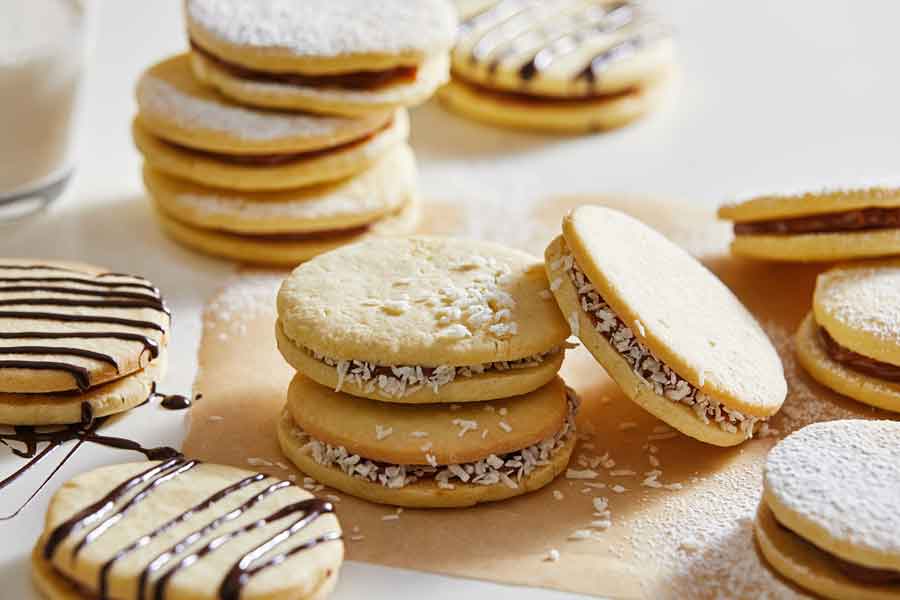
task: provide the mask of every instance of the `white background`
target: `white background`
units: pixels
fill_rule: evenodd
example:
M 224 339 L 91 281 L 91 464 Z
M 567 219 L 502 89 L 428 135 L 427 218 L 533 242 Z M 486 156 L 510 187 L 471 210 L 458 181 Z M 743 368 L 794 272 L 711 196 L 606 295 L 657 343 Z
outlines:
M 483 209 L 469 212 L 470 226 L 481 234 L 503 240 L 502 213 L 526 209 L 541 198 L 564 195 L 623 193 L 658 196 L 712 205 L 748 190 L 888 178 L 897 174 L 900 155 L 899 3 L 887 0 L 805 1 L 739 1 L 681 0 L 660 3 L 659 10 L 675 25 L 681 70 L 679 92 L 663 110 L 637 125 L 611 134 L 574 138 L 557 138 L 505 132 L 462 121 L 432 104 L 414 111 L 412 143 L 419 157 L 424 197 L 446 203 L 464 199 Z M 133 86 L 142 68 L 185 47 L 179 1 L 107 0 L 97 5 L 97 35 L 86 82 L 78 175 L 68 196 L 48 214 L 25 225 L 0 229 L 0 256 L 56 257 L 88 261 L 122 271 L 142 273 L 161 286 L 173 309 L 175 326 L 167 391 L 188 391 L 193 378 L 202 304 L 234 271 L 228 263 L 194 256 L 165 240 L 157 230 L 140 185 L 139 158 L 130 141 L 129 126 L 134 110 Z M 463 593 L 472 598 L 563 598 L 569 595 L 527 590 L 348 563 L 334 598 L 394 599 L 404 597 L 454 598 Z M 28 553 L 39 531 L 49 492 L 75 473 L 99 464 L 126 459 L 121 453 L 85 447 L 18 519 L 0 524 L 0 599 L 34 599 L 28 576 Z M 121 432 L 149 444 L 177 444 L 184 432 L 184 416 L 147 406 L 115 423 L 110 434 Z M 23 480 L 0 493 L 0 512 L 5 512 L 43 477 Z M 0 447 L 0 473 L 11 472 L 20 463 Z

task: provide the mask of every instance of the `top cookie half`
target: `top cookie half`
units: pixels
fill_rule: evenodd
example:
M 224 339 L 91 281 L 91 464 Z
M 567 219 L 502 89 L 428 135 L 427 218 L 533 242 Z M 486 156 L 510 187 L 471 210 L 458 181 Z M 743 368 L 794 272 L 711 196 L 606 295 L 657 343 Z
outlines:
M 405 239 L 379 240 L 358 244 L 323 255 L 296 269 L 283 285 L 278 296 L 279 346 L 289 362 L 312 379 L 339 389 L 342 379 L 361 375 L 358 389 L 345 389 L 353 394 L 398 401 L 438 401 L 437 390 L 447 383 L 447 388 L 482 379 L 528 381 L 526 388 L 497 383 L 498 390 L 485 383 L 460 394 L 439 396 L 441 401 L 485 400 L 530 391 L 551 380 L 563 360 L 561 347 L 570 331 L 553 300 L 548 298 L 546 276 L 539 260 L 527 254 L 491 243 L 430 237 L 414 237 Z M 420 395 L 380 393 L 398 391 L 394 387 L 377 383 L 383 378 L 407 381 L 410 387 L 422 387 Z

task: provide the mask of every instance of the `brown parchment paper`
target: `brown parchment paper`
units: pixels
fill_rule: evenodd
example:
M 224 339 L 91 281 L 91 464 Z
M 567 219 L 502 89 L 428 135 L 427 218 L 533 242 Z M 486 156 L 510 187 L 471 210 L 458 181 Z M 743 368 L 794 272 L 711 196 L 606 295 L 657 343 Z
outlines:
M 795 365 L 790 338 L 809 307 L 815 276 L 824 266 L 782 265 L 742 261 L 727 256 L 728 225 L 716 222 L 712 213 L 676 203 L 637 198 L 564 198 L 551 200 L 522 215 L 496 215 L 507 222 L 495 239 L 539 254 L 558 230 L 563 214 L 578 204 L 595 203 L 621 208 L 652 225 L 699 257 L 734 290 L 765 326 L 782 355 L 791 388 L 783 412 L 770 421 L 777 434 L 730 449 L 715 448 L 675 433 L 625 399 L 587 352 L 580 348 L 569 353 L 562 374 L 584 399 L 578 422 L 580 438 L 574 457 L 610 456 L 616 466 L 598 469 L 604 490 L 562 477 L 542 491 L 509 501 L 460 510 L 404 510 L 397 519 L 383 520 L 397 511 L 326 489 L 318 493 L 338 496 L 337 509 L 346 534 L 348 559 L 505 583 L 544 587 L 613 598 L 802 598 L 800 591 L 772 574 L 761 561 L 752 539 L 752 516 L 759 499 L 761 461 L 778 438 L 812 421 L 852 417 L 892 417 L 837 396 L 814 383 Z M 192 422 L 183 450 L 191 457 L 265 471 L 275 476 L 303 478 L 280 453 L 274 430 L 292 372 L 277 352 L 273 336 L 275 291 L 284 273 L 247 272 L 211 303 L 205 314 L 196 390 L 204 396 L 192 409 Z M 427 230 L 442 233 L 471 234 L 465 213 L 448 206 L 431 206 Z M 590 527 L 593 497 L 608 497 L 614 525 L 586 540 L 568 540 L 573 531 Z M 651 454 L 660 462 L 658 481 L 669 487 L 657 489 L 640 485 L 653 466 Z M 546 559 L 550 548 L 560 553 L 558 562 Z M 626 489 L 619 494 L 611 489 L 615 484 Z

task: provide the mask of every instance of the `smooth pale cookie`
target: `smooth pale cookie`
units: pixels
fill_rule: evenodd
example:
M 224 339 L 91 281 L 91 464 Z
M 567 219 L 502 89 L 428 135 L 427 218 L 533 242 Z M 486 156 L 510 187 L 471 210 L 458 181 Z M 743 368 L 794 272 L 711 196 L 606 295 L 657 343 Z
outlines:
M 738 255 L 769 260 L 794 261 L 828 261 L 883 256 L 900 254 L 900 188 L 886 185 L 878 187 L 840 189 L 832 188 L 819 191 L 759 195 L 719 208 L 719 218 L 735 221 L 735 239 L 732 245 L 732 252 Z
M 168 311 L 159 291 L 148 280 L 135 276 L 111 273 L 98 267 L 53 261 L 18 259 L 0 259 L 0 394 L 22 393 L 81 392 L 139 371 L 158 355 L 167 342 L 170 321 Z
M 405 111 L 397 111 L 392 119 L 385 127 L 362 139 L 322 151 L 301 152 L 295 155 L 277 155 L 275 162 L 268 162 L 270 157 L 260 157 L 228 155 L 195 150 L 169 143 L 147 131 L 138 119 L 133 123 L 132 132 L 135 143 L 147 162 L 154 168 L 174 176 L 205 185 L 229 189 L 256 191 L 292 189 L 337 180 L 357 174 L 369 168 L 390 150 L 402 144 L 407 139 L 409 128 L 408 117 Z
M 359 118 L 330 117 L 293 112 L 261 111 L 237 104 L 198 82 L 191 71 L 189 54 L 180 54 L 158 63 L 143 73 L 137 85 L 138 121 L 148 131 L 158 137 L 183 146 L 220 153 L 262 155 L 306 152 L 339 146 L 365 137 L 386 126 L 393 116 L 393 111 L 373 112 Z
M 211 255 L 248 263 L 273 266 L 293 267 L 318 255 L 344 246 L 376 237 L 401 236 L 414 233 L 421 222 L 421 201 L 416 193 L 408 197 L 400 210 L 369 225 L 348 229 L 291 235 L 243 235 L 212 229 L 195 227 L 184 223 L 172 217 L 157 204 L 157 217 L 164 231 L 174 240 L 190 248 Z
M 309 233 L 353 228 L 368 225 L 400 210 L 416 189 L 416 166 L 412 151 L 404 144 L 390 151 L 371 168 L 356 176 L 331 183 L 278 192 L 241 192 L 208 187 L 171 177 L 146 165 L 143 174 L 146 187 L 160 208 L 177 220 L 188 225 L 237 233 L 260 234 Z
M 527 254 L 492 243 L 432 237 L 368 241 L 320 257 L 296 269 L 284 283 L 277 297 L 282 354 L 299 372 L 332 389 L 374 399 L 401 402 L 459 402 L 488 400 L 526 393 L 552 380 L 558 370 L 569 328 L 549 294 L 541 262 Z M 468 379 L 487 374 L 473 386 Z
M 447 55 L 454 38 L 456 23 L 454 7 L 445 0 L 384 0 L 374 3 L 361 0 L 294 2 L 287 0 L 189 0 L 185 6 L 195 74 L 201 81 L 214 85 L 227 95 L 252 105 L 339 114 L 357 115 L 386 108 L 419 104 L 447 79 L 449 61 Z
M 116 380 L 93 387 L 82 393 L 65 392 L 55 393 L 32 393 L 26 394 L 0 393 L 0 423 L 8 425 L 54 425 L 78 423 L 85 420 L 85 411 L 89 405 L 90 417 L 97 418 L 119 413 L 141 405 L 153 395 L 156 386 L 165 376 L 167 361 L 167 353 L 163 349 L 158 358 L 154 359 L 141 370 Z
M 180 457 L 163 462 L 139 462 L 103 467 L 69 480 L 51 499 L 44 530 L 32 553 L 32 574 L 37 587 L 47 598 L 81 600 L 104 597 L 119 598 L 161 597 L 220 600 L 288 598 L 323 599 L 335 585 L 343 556 L 341 529 L 330 502 L 317 499 L 291 483 L 231 467 L 202 463 Z
M 486 88 L 471 85 L 459 79 L 454 79 L 439 90 L 439 98 L 449 108 L 463 115 L 488 124 L 513 128 L 562 133 L 579 133 L 612 129 L 624 126 L 654 110 L 670 92 L 673 75 L 669 74 L 652 83 L 617 94 L 612 94 L 586 99 L 542 99 L 522 94 L 498 93 Z
M 896 598 L 900 588 L 900 479 L 900 422 L 845 420 L 813 424 L 785 438 L 769 453 L 764 472 L 764 494 L 756 528 L 762 551 L 773 567 L 787 577 L 825 597 L 834 598 Z
M 327 415 L 325 403 L 316 408 L 308 406 L 304 400 L 292 394 L 279 422 L 278 435 L 282 451 L 303 472 L 326 485 L 373 502 L 419 508 L 462 507 L 514 497 L 543 487 L 564 471 L 571 457 L 575 442 L 575 417 L 578 399 L 557 379 L 535 393 L 492 403 L 497 413 L 484 410 L 484 403 L 453 410 L 452 406 L 399 406 L 343 396 L 337 410 L 349 418 L 355 435 L 345 437 Z M 323 430 L 334 439 L 343 438 L 383 456 L 410 456 L 416 461 L 412 464 L 379 462 L 314 437 L 294 420 L 293 414 Z M 546 428 L 548 436 L 529 446 L 501 454 L 490 453 L 509 447 L 495 439 L 505 435 L 521 444 Z M 327 390 L 316 392 L 310 387 L 318 385 L 298 376 L 292 385 L 292 392 L 338 396 Z M 529 431 L 528 436 L 520 436 L 509 422 L 510 432 L 495 417 L 510 419 L 514 413 L 518 425 Z M 444 465 L 432 451 L 441 453 L 445 460 L 481 455 L 481 459 Z M 555 432 L 550 429 L 563 405 L 564 419 Z M 352 416 L 352 402 L 362 403 L 364 413 Z M 390 424 L 376 429 L 375 419 L 384 417 Z M 546 404 L 550 414 L 545 416 L 537 408 Z M 306 408 L 312 408 L 313 416 L 303 415 Z M 392 450 L 386 455 L 380 445 Z M 517 409 L 515 403 L 526 403 Z
M 286 408 L 297 425 L 315 439 L 376 461 L 395 464 L 444 465 L 478 461 L 492 454 L 501 455 L 525 448 L 552 436 L 562 428 L 568 412 L 565 386 L 559 378 L 540 388 L 525 395 L 501 399 L 492 403 L 476 402 L 457 405 L 447 404 L 404 405 L 376 401 L 333 392 L 298 373 L 289 387 Z
M 547 272 L 555 295 L 574 332 L 627 395 L 641 407 L 691 437 L 720 446 L 736 445 L 751 436 L 757 424 L 779 411 L 787 392 L 781 361 L 764 331 L 729 289 L 694 258 L 654 230 L 621 212 L 597 206 L 580 206 L 563 220 L 563 235 L 552 242 L 546 253 Z

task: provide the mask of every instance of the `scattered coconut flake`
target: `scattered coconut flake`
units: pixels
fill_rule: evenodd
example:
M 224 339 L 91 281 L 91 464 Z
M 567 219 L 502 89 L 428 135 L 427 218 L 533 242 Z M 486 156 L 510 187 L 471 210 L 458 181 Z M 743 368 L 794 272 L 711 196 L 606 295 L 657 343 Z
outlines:
M 477 430 L 478 428 L 478 423 L 475 421 L 456 418 L 452 420 L 452 424 L 460 428 L 458 435 L 459 438 L 462 438 L 467 432 Z
M 499 421 L 498 425 L 502 430 L 508 433 L 512 432 L 512 428 L 509 424 L 504 421 Z
M 619 494 L 624 492 L 628 489 L 618 484 L 613 486 L 610 489 L 614 492 Z
M 634 470 L 620 469 L 617 470 L 613 470 L 609 472 L 609 475 L 615 477 L 620 477 L 633 476 L 637 474 Z
M 417 438 L 424 438 L 429 436 L 429 432 L 419 431 L 414 431 L 408 434 L 410 437 Z
M 546 562 L 557 562 L 560 558 L 560 552 L 554 548 L 550 548 L 547 553 L 543 560 Z
M 580 529 L 574 531 L 569 535 L 567 539 L 573 541 L 578 541 L 590 539 L 593 537 L 593 532 L 589 529 Z
M 554 499 L 558 501 L 560 501 L 564 499 L 564 494 L 559 490 L 553 490 L 552 494 Z
M 598 477 L 598 473 L 596 471 L 589 469 L 578 470 L 569 468 L 566 472 L 565 479 L 578 480 L 586 480 L 595 479 Z
M 393 427 L 386 427 L 382 425 L 378 424 L 375 427 L 375 435 L 377 441 L 381 441 L 385 439 L 393 434 Z
M 382 521 L 393 521 L 401 519 L 399 514 L 389 514 L 387 515 L 383 515 L 381 518 Z
M 247 458 L 247 463 L 252 466 L 256 467 L 263 466 L 274 466 L 273 463 L 265 459 L 261 458 L 253 457 L 249 457 L 251 458 Z

